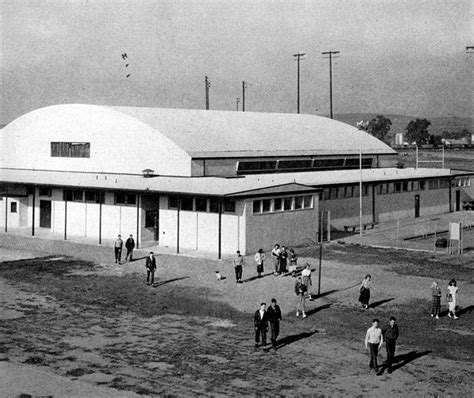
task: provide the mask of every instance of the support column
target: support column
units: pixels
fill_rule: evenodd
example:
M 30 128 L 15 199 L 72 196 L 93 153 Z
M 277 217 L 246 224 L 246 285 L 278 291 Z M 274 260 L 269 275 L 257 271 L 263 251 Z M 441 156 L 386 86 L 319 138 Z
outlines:
M 136 199 L 137 207 L 137 221 L 136 240 L 136 248 L 139 249 L 139 238 L 140 214 L 140 201 L 141 195 L 137 194 L 137 201 Z
M 7 224 L 8 220 L 8 186 L 6 186 L 5 206 L 5 232 L 8 232 Z
M 178 201 L 177 218 L 177 239 L 176 250 L 177 254 L 179 254 L 180 246 L 179 248 L 180 239 L 179 235 L 180 231 L 180 213 L 181 201 L 181 197 L 178 197 Z
M 35 203 L 36 189 L 37 188 L 33 187 L 33 191 L 32 206 L 32 236 L 35 236 Z
M 65 213 L 64 230 L 64 240 L 67 240 L 67 202 L 68 204 L 67 197 L 67 193 L 65 196 Z
M 102 206 L 105 195 L 105 193 L 101 192 L 99 194 L 99 245 L 103 244 L 102 243 Z
M 218 259 L 221 259 L 222 257 L 222 203 L 222 198 L 219 199 L 219 204 L 218 223 Z

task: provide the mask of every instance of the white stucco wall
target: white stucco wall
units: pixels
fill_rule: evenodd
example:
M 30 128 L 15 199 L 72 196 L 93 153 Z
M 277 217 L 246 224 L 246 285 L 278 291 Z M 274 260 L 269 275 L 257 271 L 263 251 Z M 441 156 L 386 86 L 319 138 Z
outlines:
M 155 174 L 189 176 L 191 172 L 191 160 L 189 155 L 166 137 L 145 123 L 110 108 L 90 105 L 59 105 L 39 109 L 22 116 L 5 127 L 0 135 L 2 139 L 2 152 L 1 167 L 85 172 L 124 173 L 141 174 L 142 170 L 149 168 L 155 171 Z M 51 157 L 51 142 L 90 142 L 90 158 Z

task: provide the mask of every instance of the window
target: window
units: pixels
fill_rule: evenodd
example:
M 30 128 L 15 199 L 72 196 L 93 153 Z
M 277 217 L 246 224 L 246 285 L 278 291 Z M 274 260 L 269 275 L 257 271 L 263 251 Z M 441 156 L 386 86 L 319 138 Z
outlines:
M 365 196 L 369 196 L 370 185 L 366 184 L 363 184 L 363 190 L 362 195 Z
M 295 196 L 294 208 L 295 210 L 304 208 L 303 207 L 303 198 L 301 196 L 297 196 L 296 198 Z
M 156 227 L 158 223 L 158 219 L 159 215 L 158 210 L 147 210 L 145 213 L 145 228 L 152 228 Z
M 72 201 L 73 196 L 72 191 L 73 190 L 63 190 L 63 200 L 66 201 Z
M 52 193 L 51 189 L 45 188 L 39 188 L 39 196 L 51 197 L 51 193 Z
M 290 197 L 286 197 L 288 198 L 284 198 L 284 209 L 285 211 L 289 211 L 292 210 L 292 198 Z
M 275 212 L 284 210 L 283 209 L 283 198 L 278 198 L 274 199 L 274 210 Z
M 131 205 L 135 205 L 137 203 L 136 200 L 136 195 L 134 194 L 130 194 L 121 192 L 117 192 L 116 194 L 115 192 L 115 204 Z
M 256 213 L 260 213 L 261 211 L 261 201 L 259 200 L 254 200 L 253 203 L 253 211 L 254 215 Z
M 193 211 L 193 197 L 187 196 L 183 196 L 181 199 L 181 210 L 189 211 Z
M 417 181 L 413 181 L 412 184 L 412 189 L 413 191 L 417 191 L 419 188 L 419 182 Z
M 237 164 L 237 172 L 239 173 L 245 172 L 250 173 L 254 173 L 262 171 L 270 171 L 276 169 L 277 161 L 239 161 Z
M 104 193 L 99 192 L 95 191 L 85 191 L 85 201 L 91 203 L 104 203 Z
M 339 188 L 337 187 L 331 187 L 330 190 L 330 199 L 338 199 L 340 197 L 339 194 Z
M 302 159 L 298 160 L 280 160 L 278 163 L 278 169 L 281 170 L 299 170 L 310 169 L 312 166 L 312 160 L 310 159 Z
M 209 201 L 209 211 L 212 213 L 218 213 L 219 211 L 219 199 L 215 198 L 210 198 Z
M 67 190 L 67 189 L 63 191 L 63 200 L 66 201 L 70 201 L 83 202 L 84 198 L 83 197 L 83 191 L 81 190 Z
M 207 198 L 199 198 L 199 197 L 195 199 L 195 210 L 201 212 L 206 212 L 207 210 Z
M 397 193 L 401 192 L 402 187 L 401 182 L 396 182 L 394 185 L 395 189 L 396 194 Z
M 178 209 L 179 201 L 179 200 L 177 196 L 169 196 L 168 199 L 168 208 L 171 209 Z
M 10 212 L 13 213 L 17 213 L 17 202 L 11 202 L 10 205 Z
M 390 194 L 391 194 L 395 192 L 395 187 L 394 183 L 388 183 L 388 189 L 387 193 Z
M 229 213 L 235 213 L 236 211 L 236 202 L 233 200 L 224 200 L 223 207 L 224 205 L 224 212 Z
M 330 193 L 330 188 L 325 188 L 322 193 L 322 199 L 325 200 L 329 200 L 330 196 L 329 197 Z
M 314 159 L 313 162 L 313 167 L 314 169 L 323 170 L 327 170 L 342 169 L 344 166 L 344 159 L 342 158 L 340 159 Z
M 430 190 L 438 189 L 439 187 L 439 180 L 429 180 L 428 187 L 429 191 Z
M 262 200 L 262 211 L 263 213 L 267 213 L 271 211 L 271 200 L 269 199 L 264 199 L 266 200 Z
M 402 190 L 403 192 L 407 192 L 410 191 L 409 186 L 409 182 L 407 181 L 403 181 L 402 184 Z
M 344 188 L 344 196 L 345 198 L 349 198 L 353 196 L 353 186 L 347 186 L 345 187 Z
M 440 180 L 440 187 L 439 185 L 440 189 L 442 189 L 449 188 L 449 184 L 450 184 L 449 180 L 443 179 L 444 180 Z
M 90 143 L 86 142 L 51 142 L 51 157 L 62 157 L 85 158 L 90 158 Z
M 314 207 L 313 206 L 313 197 L 310 195 L 308 195 L 303 197 L 304 203 L 304 207 L 305 209 Z
M 419 190 L 425 190 L 426 188 L 426 181 L 419 181 Z

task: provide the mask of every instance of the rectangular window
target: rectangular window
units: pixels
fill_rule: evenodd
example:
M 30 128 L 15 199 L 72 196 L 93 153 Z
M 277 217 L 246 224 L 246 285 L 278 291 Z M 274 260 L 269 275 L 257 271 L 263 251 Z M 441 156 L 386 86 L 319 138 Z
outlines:
M 73 193 L 72 190 L 68 190 L 66 189 L 64 190 L 63 191 L 63 200 L 66 201 L 72 201 L 73 197 Z
M 52 192 L 51 189 L 45 188 L 39 188 L 39 196 L 51 197 Z
M 419 185 L 418 181 L 413 181 L 412 184 L 412 189 L 413 191 L 417 191 L 419 189 Z
M 428 189 L 430 190 L 434 190 L 439 188 L 439 180 L 429 180 Z
M 261 213 L 261 201 L 259 200 L 254 200 L 253 203 L 253 213 L 256 214 Z
M 264 199 L 266 200 L 262 200 L 262 211 L 263 213 L 267 213 L 271 211 L 271 200 L 269 199 Z
M 83 191 L 81 190 L 73 190 L 73 201 L 80 202 L 84 201 L 83 200 Z
M 223 207 L 224 205 L 224 212 L 229 213 L 235 213 L 236 211 L 236 202 L 233 200 L 224 200 Z
M 218 213 L 219 211 L 219 199 L 214 198 L 210 198 L 209 201 L 209 211 L 212 213 Z
M 10 212 L 13 213 L 17 213 L 17 202 L 11 202 L 10 205 Z
M 179 201 L 178 197 L 173 195 L 172 195 L 168 197 L 168 208 L 171 209 L 178 209 Z
M 403 192 L 407 192 L 410 191 L 409 186 L 409 182 L 407 181 L 403 181 L 402 184 L 402 188 Z
M 264 171 L 271 171 L 276 169 L 277 161 L 239 161 L 237 165 L 237 173 L 256 173 Z
M 395 192 L 397 193 L 401 192 L 402 187 L 401 182 L 396 182 L 394 186 L 395 186 Z
M 296 198 L 295 196 L 295 203 L 294 208 L 295 210 L 302 209 L 303 207 L 303 198 L 301 196 L 297 196 Z
M 419 181 L 419 190 L 423 190 L 422 191 L 426 189 L 426 181 L 422 180 L 424 181 Z
M 344 197 L 347 198 L 351 198 L 353 195 L 353 186 L 345 186 L 344 189 Z
M 203 212 L 207 212 L 207 199 L 205 198 L 201 198 L 197 197 L 195 200 L 195 207 L 196 211 Z
M 116 193 L 115 196 L 115 204 L 126 204 L 126 197 L 125 193 Z
M 440 189 L 442 189 L 449 188 L 449 184 L 450 184 L 449 180 L 443 179 L 444 180 L 440 180 Z
M 312 166 L 312 160 L 310 159 L 302 159 L 298 160 L 280 160 L 278 163 L 278 169 L 281 170 L 301 170 L 310 169 Z
M 283 199 L 281 198 L 278 198 L 274 199 L 274 210 L 275 212 L 282 211 L 283 209 Z
M 322 193 L 322 199 L 325 200 L 329 200 L 330 196 L 329 197 L 330 193 L 330 188 L 325 188 Z
M 344 158 L 340 158 L 338 159 L 314 159 L 313 162 L 313 169 L 322 170 L 329 170 L 342 169 L 344 166 Z
M 137 197 L 135 194 L 129 194 L 121 192 L 117 192 L 116 194 L 115 192 L 115 204 L 132 205 L 136 205 Z
M 285 211 L 289 211 L 292 210 L 292 198 L 290 197 L 286 197 L 288 198 L 284 198 L 284 209 Z
M 51 142 L 51 157 L 60 157 L 83 158 L 90 158 L 90 143 L 86 142 Z
M 95 191 L 85 191 L 85 201 L 91 203 L 104 203 L 104 193 L 99 192 Z
M 370 185 L 366 184 L 363 184 L 363 196 L 369 196 Z
M 137 203 L 137 196 L 134 194 L 127 194 L 127 204 L 130 205 L 136 205 Z
M 387 193 L 390 194 L 391 194 L 395 192 L 395 187 L 394 183 L 388 183 L 388 189 Z
M 313 206 L 313 197 L 310 195 L 308 195 L 303 197 L 304 207 L 306 209 L 312 208 Z
M 193 197 L 189 196 L 183 196 L 181 199 L 181 210 L 189 211 L 193 211 Z

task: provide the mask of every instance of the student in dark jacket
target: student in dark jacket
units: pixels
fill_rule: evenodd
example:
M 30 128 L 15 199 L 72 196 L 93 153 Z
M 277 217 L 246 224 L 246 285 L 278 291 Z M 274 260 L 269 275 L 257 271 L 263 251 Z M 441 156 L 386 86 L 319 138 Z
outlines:
M 279 324 L 282 318 L 280 307 L 277 304 L 277 300 L 273 297 L 271 301 L 271 305 L 267 310 L 269 325 L 270 323 L 272 349 L 276 351 L 277 344 L 276 344 L 279 333 L 280 328 Z
M 126 239 L 125 246 L 127 250 L 125 261 L 133 261 L 133 253 L 135 246 L 135 242 L 132 235 L 131 234 L 127 240 Z
M 147 285 L 153 285 L 154 283 L 154 274 L 156 270 L 157 266 L 156 265 L 156 260 L 152 251 L 146 259 L 147 279 Z
M 383 334 L 384 340 L 386 344 L 387 360 L 387 372 L 392 374 L 392 366 L 395 354 L 396 345 L 396 341 L 399 336 L 399 330 L 395 317 L 391 316 L 389 324 L 383 330 Z
M 265 349 L 266 343 L 266 335 L 268 327 L 268 315 L 266 309 L 266 303 L 261 303 L 260 309 L 255 312 L 254 316 L 255 338 L 255 349 L 258 349 L 259 344 L 261 338 L 262 345 Z

